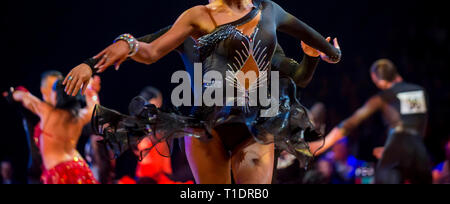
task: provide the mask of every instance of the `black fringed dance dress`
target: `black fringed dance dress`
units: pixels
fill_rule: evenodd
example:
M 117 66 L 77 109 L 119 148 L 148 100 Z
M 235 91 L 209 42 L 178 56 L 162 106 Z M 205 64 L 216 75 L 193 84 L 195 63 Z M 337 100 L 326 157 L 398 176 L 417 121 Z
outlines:
M 155 145 L 161 142 L 168 142 L 172 139 L 189 136 L 194 137 L 206 142 L 212 138 L 210 134 L 213 129 L 217 132 L 226 150 L 231 153 L 240 144 L 253 138 L 255 142 L 266 144 L 276 143 L 277 148 L 285 150 L 297 157 L 304 166 L 313 156 L 309 149 L 306 141 L 317 139 L 320 135 L 315 129 L 308 117 L 306 110 L 299 102 L 296 97 L 296 85 L 291 78 L 281 78 L 279 82 L 279 90 L 279 109 L 274 117 L 261 117 L 261 111 L 268 108 L 260 105 L 256 106 L 250 106 L 247 100 L 245 106 L 238 106 L 236 97 L 224 98 L 224 106 L 198 106 L 193 108 L 191 115 L 186 116 L 176 111 L 163 111 L 148 104 L 143 98 L 137 97 L 132 101 L 129 108 L 130 116 L 124 115 L 99 105 L 94 113 L 92 121 L 97 133 L 105 138 L 104 142 L 108 144 L 118 154 L 135 145 L 144 137 L 150 137 Z M 302 40 L 313 47 L 325 53 L 332 59 L 339 61 L 341 56 L 340 51 L 327 42 L 321 35 L 299 20 L 286 12 L 274 2 L 267 0 L 254 0 L 254 7 L 251 12 L 239 20 L 219 26 L 211 33 L 196 40 L 196 61 L 203 64 L 203 73 L 214 71 L 226 76 L 223 80 L 217 79 L 212 83 L 203 83 L 203 92 L 209 88 L 221 86 L 225 92 L 224 84 L 232 84 L 236 94 L 248 96 L 265 83 L 270 87 L 272 58 L 277 45 L 277 30 L 287 33 Z M 259 18 L 259 21 L 252 34 L 247 36 L 237 28 Z M 256 80 L 243 81 L 236 75 L 239 71 L 246 73 L 250 71 L 256 72 Z

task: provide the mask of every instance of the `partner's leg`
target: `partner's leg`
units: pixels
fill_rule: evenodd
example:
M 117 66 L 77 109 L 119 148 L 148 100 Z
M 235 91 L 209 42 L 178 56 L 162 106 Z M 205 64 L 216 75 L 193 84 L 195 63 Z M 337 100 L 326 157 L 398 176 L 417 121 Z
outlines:
M 272 182 L 273 171 L 274 161 L 274 144 L 267 145 L 263 145 L 258 143 L 253 143 L 253 144 L 241 147 L 236 150 L 232 156 L 231 163 L 232 161 L 232 169 L 235 181 L 238 184 L 271 184 Z

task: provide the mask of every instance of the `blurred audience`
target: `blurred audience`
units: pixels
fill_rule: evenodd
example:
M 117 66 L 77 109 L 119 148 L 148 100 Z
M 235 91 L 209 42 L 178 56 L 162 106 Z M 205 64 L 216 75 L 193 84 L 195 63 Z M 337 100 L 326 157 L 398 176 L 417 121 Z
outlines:
M 433 183 L 438 184 L 450 184 L 450 139 L 448 139 L 445 146 L 446 158 L 446 160 L 435 167 L 433 171 Z
M 343 139 L 333 146 L 332 151 L 325 155 L 324 158 L 326 158 L 325 161 L 328 161 L 332 167 L 331 175 L 330 176 L 330 180 L 332 184 L 355 184 L 355 173 L 357 168 L 362 166 L 364 162 L 359 160 L 350 154 L 349 155 L 348 143 L 348 139 Z
M 13 184 L 17 183 L 13 180 L 13 168 L 11 162 L 7 161 L 3 161 L 0 163 L 1 171 L 1 178 L 2 184 Z
M 331 184 L 331 179 L 333 171 L 333 168 L 330 162 L 325 159 L 320 159 L 315 164 L 313 169 L 308 171 L 305 175 L 302 182 L 304 184 Z

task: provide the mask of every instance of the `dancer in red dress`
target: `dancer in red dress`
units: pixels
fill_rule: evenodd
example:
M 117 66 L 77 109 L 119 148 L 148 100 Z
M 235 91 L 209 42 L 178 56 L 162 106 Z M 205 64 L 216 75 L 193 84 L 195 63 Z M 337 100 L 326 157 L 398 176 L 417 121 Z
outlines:
M 98 97 L 96 92 L 91 89 L 87 89 L 85 98 L 80 95 L 75 96 L 68 96 L 64 91 L 61 81 L 57 81 L 54 85 L 51 95 L 53 101 L 57 101 L 55 107 L 42 101 L 24 89 L 13 91 L 12 98 L 16 101 L 22 103 L 24 107 L 28 109 L 41 118 L 41 133 L 39 139 L 39 147 L 43 160 L 45 170 L 41 178 L 44 184 L 98 184 L 88 166 L 76 149 L 76 145 L 81 133 L 83 126 L 87 124 L 90 120 L 94 106 L 98 103 Z

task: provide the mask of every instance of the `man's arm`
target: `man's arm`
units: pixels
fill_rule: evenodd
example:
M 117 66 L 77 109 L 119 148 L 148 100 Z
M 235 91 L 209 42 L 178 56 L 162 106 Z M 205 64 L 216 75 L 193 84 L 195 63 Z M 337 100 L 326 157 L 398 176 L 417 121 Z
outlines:
M 364 106 L 359 109 L 349 118 L 344 121 L 339 125 L 332 130 L 325 138 L 325 143 L 321 141 L 310 142 L 310 149 L 313 153 L 317 151 L 317 155 L 325 152 L 337 142 L 346 136 L 374 113 L 380 109 L 383 105 L 382 99 L 378 94 L 369 99 Z
M 376 95 L 369 99 L 364 106 L 357 110 L 352 116 L 341 123 L 338 127 L 338 128 L 343 130 L 344 135 L 347 135 L 357 127 L 364 121 L 372 115 L 372 114 L 381 109 L 383 102 L 382 98 L 378 95 Z

